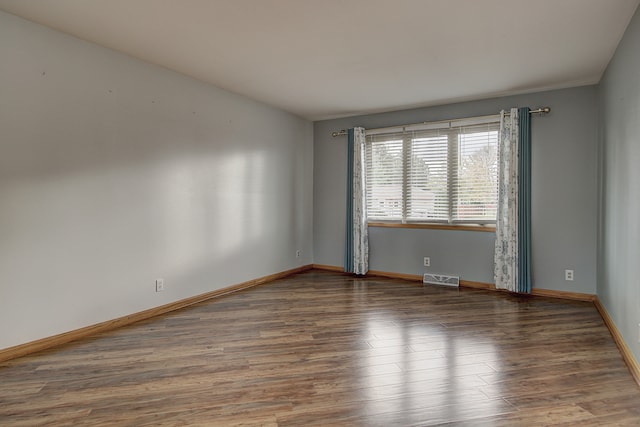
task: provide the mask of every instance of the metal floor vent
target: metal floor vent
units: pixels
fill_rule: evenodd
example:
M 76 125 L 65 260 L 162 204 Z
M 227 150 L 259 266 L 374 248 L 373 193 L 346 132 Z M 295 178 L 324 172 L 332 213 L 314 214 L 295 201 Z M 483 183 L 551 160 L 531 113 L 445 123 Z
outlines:
M 423 277 L 423 283 L 428 284 L 432 284 L 448 286 L 459 287 L 459 276 L 455 276 L 441 275 L 426 273 Z

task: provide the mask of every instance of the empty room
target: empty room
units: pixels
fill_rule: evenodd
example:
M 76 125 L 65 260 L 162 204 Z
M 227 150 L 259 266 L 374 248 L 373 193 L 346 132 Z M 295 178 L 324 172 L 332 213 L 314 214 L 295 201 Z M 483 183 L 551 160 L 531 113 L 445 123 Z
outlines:
M 133 426 L 638 426 L 640 417 L 640 0 L 0 0 L 0 426 L 128 425 Z

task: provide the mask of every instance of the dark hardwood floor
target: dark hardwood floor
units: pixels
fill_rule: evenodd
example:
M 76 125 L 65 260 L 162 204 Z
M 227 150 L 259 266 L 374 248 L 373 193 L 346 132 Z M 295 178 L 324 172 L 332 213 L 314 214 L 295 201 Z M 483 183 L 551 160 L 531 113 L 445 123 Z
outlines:
M 0 364 L 0 426 L 43 425 L 170 425 L 361 426 L 450 425 L 477 426 L 640 426 L 640 389 L 632 378 L 599 314 L 592 303 L 535 297 L 522 298 L 491 291 L 419 286 L 415 283 L 379 278 L 358 279 L 333 273 L 313 270 L 47 351 Z

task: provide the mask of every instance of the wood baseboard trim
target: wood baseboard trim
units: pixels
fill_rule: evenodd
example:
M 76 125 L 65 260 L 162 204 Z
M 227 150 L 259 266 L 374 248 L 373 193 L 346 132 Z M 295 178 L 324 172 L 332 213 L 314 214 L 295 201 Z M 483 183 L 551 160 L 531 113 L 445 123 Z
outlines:
M 474 281 L 460 280 L 460 287 L 464 287 L 487 290 L 491 290 L 495 291 L 496 289 L 495 284 L 491 283 L 479 282 Z
M 418 281 L 422 284 L 423 276 L 419 275 L 400 273 L 382 271 L 374 270 L 370 270 L 366 275 L 375 276 L 396 279 L 400 279 L 410 281 Z
M 592 302 L 597 297 L 592 294 L 579 293 L 544 289 L 534 288 L 532 291 L 531 295 L 545 297 L 555 298 L 569 300 L 574 300 Z M 465 287 L 504 292 L 509 292 L 496 288 L 494 283 L 476 282 L 472 281 L 460 280 L 460 286 Z
M 367 274 L 367 276 L 374 276 L 420 282 L 422 285 L 423 275 L 408 274 L 375 270 L 370 270 Z M 460 280 L 460 286 L 465 287 L 490 290 L 496 290 L 495 285 L 491 283 L 477 282 L 474 281 Z M 319 264 L 313 264 L 313 268 L 323 270 L 343 273 L 344 271 L 343 267 Z
M 344 268 L 339 266 L 326 265 L 322 264 L 313 264 L 312 267 L 314 269 L 329 271 L 341 273 L 344 273 Z
M 591 294 L 533 288 L 531 295 L 572 300 L 586 301 L 593 302 L 596 296 Z M 369 270 L 366 276 L 375 276 L 412 281 L 418 281 L 422 283 L 423 275 L 410 274 L 375 270 Z M 495 284 L 491 283 L 465 280 L 460 279 L 460 286 L 463 287 L 497 291 L 503 291 L 495 288 Z M 311 268 L 329 271 L 344 273 L 344 267 L 320 264 L 313 264 Z
M 589 294 L 572 292 L 552 290 L 533 288 L 531 295 L 538 296 L 556 298 L 571 300 L 593 302 L 597 295 Z
M 630 372 L 638 385 L 640 386 L 640 365 L 633 354 L 608 312 L 597 296 L 596 296 L 593 301 L 596 308 L 600 314 L 605 324 L 609 330 Z
M 9 360 L 61 345 L 99 333 L 106 332 L 127 325 L 193 305 L 204 301 L 220 297 L 271 282 L 275 280 L 312 269 L 313 265 L 306 265 L 300 267 L 284 271 L 220 289 L 191 297 L 167 304 L 89 326 L 22 344 L 0 350 L 0 363 Z
M 375 276 L 395 279 L 399 279 L 411 281 L 418 281 L 422 282 L 422 276 L 418 275 L 399 273 L 382 271 L 374 270 L 369 270 L 365 277 Z M 311 268 L 315 269 L 334 272 L 346 274 L 350 274 L 345 272 L 343 267 L 339 266 L 328 265 L 322 264 L 313 264 Z

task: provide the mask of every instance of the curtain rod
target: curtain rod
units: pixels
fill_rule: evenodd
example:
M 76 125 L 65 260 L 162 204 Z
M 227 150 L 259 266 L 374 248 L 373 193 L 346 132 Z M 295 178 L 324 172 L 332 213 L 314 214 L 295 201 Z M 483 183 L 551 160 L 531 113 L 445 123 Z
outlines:
M 529 114 L 539 114 L 541 115 L 550 113 L 551 109 L 551 108 L 547 106 L 548 107 L 542 107 L 535 109 L 529 109 Z M 335 137 L 347 135 L 348 131 L 345 129 L 341 129 L 343 130 L 331 132 L 331 137 Z M 419 124 L 430 123 L 438 123 L 436 122 L 423 122 Z M 446 120 L 442 122 L 448 122 L 453 120 Z M 406 126 L 412 126 L 410 125 L 403 125 Z M 509 113 L 505 114 L 509 116 Z

